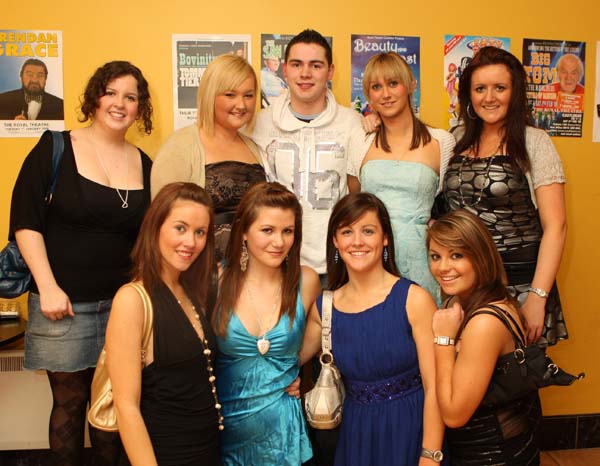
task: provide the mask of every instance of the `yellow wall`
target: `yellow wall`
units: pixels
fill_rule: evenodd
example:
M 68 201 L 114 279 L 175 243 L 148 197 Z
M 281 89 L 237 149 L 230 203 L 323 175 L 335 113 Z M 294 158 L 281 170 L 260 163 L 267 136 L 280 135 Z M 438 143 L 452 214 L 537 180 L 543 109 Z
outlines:
M 350 33 L 421 36 L 422 116 L 430 125 L 443 125 L 444 100 L 442 47 L 444 34 L 479 34 L 511 37 L 511 50 L 520 58 L 523 38 L 587 41 L 585 117 L 582 138 L 553 138 L 565 165 L 567 179 L 568 239 L 559 278 L 561 293 L 571 339 L 552 349 L 551 354 L 561 365 L 574 371 L 586 370 L 588 378 L 569 388 L 550 388 L 542 391 L 545 415 L 600 413 L 600 327 L 598 270 L 600 249 L 594 237 L 600 230 L 600 173 L 598 169 L 599 144 L 592 144 L 593 85 L 595 78 L 595 52 L 600 14 L 600 1 L 585 0 L 571 4 L 556 0 L 484 2 L 439 0 L 370 2 L 362 0 L 306 0 L 302 2 L 231 0 L 227 1 L 153 0 L 63 0 L 56 2 L 4 0 L 0 28 L 63 30 L 65 121 L 67 128 L 78 127 L 75 110 L 87 79 L 97 66 L 114 59 L 130 60 L 142 69 L 150 83 L 155 111 L 155 131 L 148 138 L 131 131 L 131 140 L 152 155 L 172 129 L 171 34 L 200 33 L 252 34 L 253 64 L 259 70 L 260 33 L 295 33 L 308 26 L 334 37 L 334 62 L 336 66 L 333 89 L 340 102 L 347 103 L 350 95 Z M 0 207 L 0 237 L 6 237 L 11 190 L 22 160 L 36 141 L 32 139 L 0 139 Z

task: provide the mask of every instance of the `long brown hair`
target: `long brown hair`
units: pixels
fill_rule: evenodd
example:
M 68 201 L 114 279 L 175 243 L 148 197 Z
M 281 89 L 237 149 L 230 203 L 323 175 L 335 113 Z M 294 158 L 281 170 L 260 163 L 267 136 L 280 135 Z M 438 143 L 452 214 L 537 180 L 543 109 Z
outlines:
M 371 193 L 361 192 L 346 195 L 337 202 L 331 214 L 328 226 L 326 245 L 326 256 L 328 280 L 327 288 L 334 291 L 349 281 L 347 269 L 343 260 L 335 260 L 336 249 L 333 240 L 337 231 L 356 222 L 365 214 L 371 211 L 375 213 L 381 225 L 384 236 L 388 241 L 388 257 L 387 261 L 382 260 L 384 269 L 390 273 L 399 277 L 400 273 L 395 262 L 395 252 L 393 234 L 389 213 L 381 200 Z
M 411 113 L 413 127 L 411 143 L 408 150 L 414 150 L 429 143 L 432 138 L 425 124 L 417 118 L 414 112 L 412 101 L 412 89 L 415 82 L 415 77 L 406 61 L 398 54 L 394 52 L 386 52 L 372 56 L 367 63 L 364 70 L 362 83 L 363 89 L 363 94 L 368 98 L 370 88 L 373 82 L 379 79 L 389 80 L 394 79 L 398 80 L 407 90 L 408 94 L 408 103 Z M 391 149 L 387 140 L 386 128 L 383 120 L 376 131 L 375 141 L 376 147 L 381 146 L 384 151 L 390 153 Z
M 160 229 L 173 208 L 176 201 L 181 200 L 191 201 L 206 207 L 209 213 L 209 226 L 205 248 L 187 270 L 181 273 L 180 281 L 189 296 L 193 296 L 202 307 L 206 309 L 208 292 L 211 280 L 214 263 L 214 248 L 215 242 L 213 224 L 214 217 L 211 198 L 204 189 L 194 183 L 182 182 L 166 184 L 154 198 L 144 218 L 136 242 L 132 251 L 132 259 L 133 263 L 132 276 L 133 280 L 141 280 L 149 292 L 156 290 L 163 282 L 161 277 L 162 267 L 162 257 L 158 250 Z
M 507 289 L 507 277 L 501 257 L 489 232 L 481 220 L 464 209 L 460 209 L 449 213 L 440 218 L 428 229 L 426 242 L 429 249 L 431 240 L 444 247 L 460 251 L 472 264 L 476 278 L 474 290 L 461 305 L 466 313 L 464 322 L 468 321 L 470 314 L 490 303 L 505 301 L 518 310 L 518 303 Z
M 221 279 L 221 285 L 216 307 L 217 311 L 213 313 L 213 325 L 217 333 L 224 338 L 235 306 L 239 298 L 246 272 L 242 272 L 240 266 L 240 259 L 244 234 L 257 219 L 261 208 L 275 208 L 294 211 L 294 241 L 286 259 L 281 264 L 283 274 L 281 308 L 279 314 L 279 318 L 287 313 L 292 323 L 295 317 L 297 295 L 299 288 L 301 271 L 300 266 L 300 252 L 302 240 L 302 208 L 296 196 L 279 183 L 262 182 L 255 185 L 248 190 L 237 207 L 231 233 L 225 253 L 225 265 Z
M 502 142 L 506 145 L 506 150 L 512 165 L 518 167 L 524 172 L 529 172 L 530 164 L 526 147 L 525 136 L 526 127 L 533 125 L 530 111 L 527 104 L 526 90 L 527 80 L 525 71 L 520 61 L 511 53 L 493 46 L 488 46 L 480 49 L 475 55 L 460 77 L 458 95 L 460 106 L 460 118 L 463 124 L 464 134 L 457 143 L 455 149 L 455 154 L 459 155 L 471 149 L 476 153 L 479 147 L 483 121 L 475 114 L 474 120 L 471 102 L 471 85 L 473 72 L 482 67 L 492 65 L 504 65 L 510 73 L 512 87 L 510 100 L 504 126 L 505 131 Z

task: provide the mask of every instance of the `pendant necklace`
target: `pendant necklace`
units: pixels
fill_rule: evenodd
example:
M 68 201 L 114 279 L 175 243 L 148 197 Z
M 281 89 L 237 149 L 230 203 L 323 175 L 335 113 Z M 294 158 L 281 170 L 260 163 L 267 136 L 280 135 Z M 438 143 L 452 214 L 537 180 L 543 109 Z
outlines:
M 487 165 L 481 187 L 476 200 L 474 194 L 472 197 L 472 201 L 469 205 L 465 200 L 463 192 L 463 182 L 462 173 L 465 159 L 469 158 L 473 161 L 477 160 L 481 160 L 481 158 L 476 156 L 474 157 L 470 157 L 466 155 L 463 155 L 461 161 L 458 171 L 458 180 L 459 184 L 458 188 L 461 204 L 461 206 L 468 207 L 472 207 L 476 205 L 481 201 L 485 187 L 489 185 L 489 181 L 486 185 L 486 180 L 489 180 L 489 175 L 493 161 L 496 155 L 501 149 L 503 145 L 502 141 L 492 155 L 488 156 Z M 473 178 L 473 188 L 475 191 L 475 175 Z
M 112 186 L 108 172 L 106 168 L 95 144 L 92 142 L 96 157 L 109 183 L 109 186 L 113 187 Z M 119 189 L 114 187 L 122 203 L 121 208 L 125 209 L 128 208 L 128 202 L 129 190 L 127 187 L 125 190 L 125 197 L 123 197 Z M 124 142 L 123 146 L 123 150 L 125 154 L 126 172 L 126 183 L 129 184 L 129 173 L 128 152 L 126 149 Z
M 258 324 L 261 336 L 257 340 L 256 346 L 260 354 L 263 355 L 269 351 L 270 347 L 270 342 L 266 337 L 267 332 L 271 329 L 272 321 L 278 306 L 282 287 L 282 281 L 280 281 L 277 290 L 274 295 L 274 303 L 270 312 L 268 321 L 266 326 L 263 326 L 263 322 L 255 304 L 254 297 L 249 282 L 246 283 L 246 289 L 250 304 L 255 314 L 256 320 Z
M 209 376 L 208 380 L 211 386 L 211 390 L 215 404 L 215 408 L 217 412 L 218 422 L 218 430 L 223 431 L 224 427 L 223 423 L 224 419 L 221 412 L 222 405 L 219 403 L 216 386 L 216 379 L 212 365 L 211 356 L 212 352 L 209 346 L 202 324 L 199 313 L 197 312 L 194 304 L 188 296 L 187 298 L 191 305 L 192 313 L 196 323 L 192 322 L 191 323 L 201 343 L 206 361 L 207 371 Z M 176 298 L 177 302 L 185 313 L 181 300 Z M 201 333 L 203 337 L 200 336 Z

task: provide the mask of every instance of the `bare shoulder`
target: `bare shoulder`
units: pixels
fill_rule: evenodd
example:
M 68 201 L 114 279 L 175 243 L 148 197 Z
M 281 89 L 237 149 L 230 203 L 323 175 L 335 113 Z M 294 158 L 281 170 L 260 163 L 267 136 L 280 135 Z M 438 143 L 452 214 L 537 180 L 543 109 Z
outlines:
M 307 285 L 312 286 L 319 283 L 319 276 L 315 270 L 310 267 L 306 266 L 301 266 L 301 270 L 302 280 L 303 286 Z
M 305 266 L 301 266 L 302 285 L 301 292 L 304 309 L 308 312 L 315 300 L 321 290 L 319 278 L 318 274 L 312 268 Z
M 136 320 L 143 319 L 144 304 L 139 292 L 130 282 L 120 288 L 113 299 L 111 313 L 111 318 L 114 314 L 116 318 L 125 318 L 128 320 Z
M 437 307 L 435 302 L 427 290 L 415 284 L 411 284 L 409 288 L 406 303 L 406 308 L 409 321 L 412 325 L 421 322 L 425 322 L 430 323 L 433 315 Z

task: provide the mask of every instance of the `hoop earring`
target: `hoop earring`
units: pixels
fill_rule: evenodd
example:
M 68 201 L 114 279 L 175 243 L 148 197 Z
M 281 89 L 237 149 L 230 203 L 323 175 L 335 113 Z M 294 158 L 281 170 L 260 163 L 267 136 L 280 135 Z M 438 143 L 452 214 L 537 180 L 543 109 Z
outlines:
M 247 270 L 247 266 L 249 258 L 248 249 L 247 251 L 246 241 L 244 240 L 242 244 L 242 249 L 239 262 L 241 271 L 244 272 Z
M 388 251 L 387 246 L 384 246 L 383 253 L 383 262 L 386 263 L 388 262 Z
M 471 112 L 474 112 L 471 106 L 471 102 L 470 101 L 467 105 L 466 109 L 466 113 L 469 119 L 474 120 L 475 120 L 479 117 L 478 116 L 476 113 L 473 116 Z
M 334 262 L 337 264 L 339 261 L 339 250 L 336 248 L 334 256 Z

